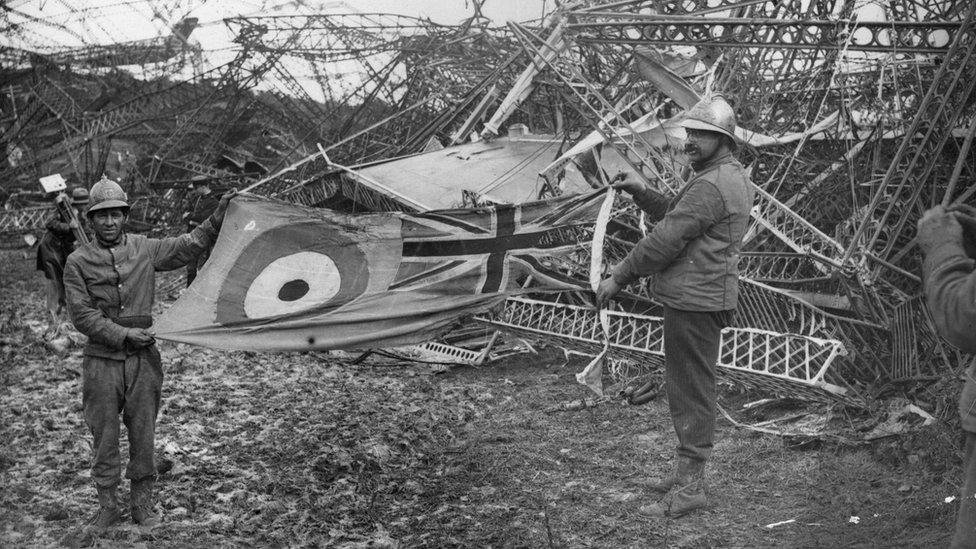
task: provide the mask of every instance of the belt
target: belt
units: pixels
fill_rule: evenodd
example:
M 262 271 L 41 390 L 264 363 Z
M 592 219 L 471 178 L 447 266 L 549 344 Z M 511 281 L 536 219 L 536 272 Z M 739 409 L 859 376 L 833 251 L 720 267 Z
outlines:
M 152 326 L 153 320 L 151 316 L 145 315 L 138 315 L 136 316 L 114 317 L 110 318 L 113 322 L 121 326 L 129 328 L 148 328 Z

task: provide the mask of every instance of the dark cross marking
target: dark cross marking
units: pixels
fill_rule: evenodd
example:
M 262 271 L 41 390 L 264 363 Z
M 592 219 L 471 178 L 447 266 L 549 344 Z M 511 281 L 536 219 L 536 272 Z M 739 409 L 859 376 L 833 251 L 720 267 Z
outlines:
M 405 240 L 403 244 L 403 256 L 419 258 L 487 255 L 485 281 L 479 293 L 500 292 L 506 263 L 506 258 L 509 252 L 530 249 L 552 249 L 578 243 L 578 239 L 584 232 L 581 228 L 574 226 L 550 227 L 515 234 L 515 208 L 507 207 L 495 210 L 492 214 L 496 221 L 496 229 L 490 236 L 479 238 L 459 238 L 452 240 L 439 241 L 421 240 Z

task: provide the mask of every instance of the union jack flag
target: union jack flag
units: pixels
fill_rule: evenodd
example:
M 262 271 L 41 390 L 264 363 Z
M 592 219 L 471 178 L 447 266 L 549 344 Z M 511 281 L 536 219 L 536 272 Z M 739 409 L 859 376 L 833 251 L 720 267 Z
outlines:
M 518 205 L 504 205 L 491 208 L 452 210 L 412 215 L 403 219 L 402 234 L 403 242 L 401 265 L 389 290 L 425 290 L 450 293 L 490 293 L 503 291 L 508 288 L 514 275 L 542 278 L 571 287 L 578 287 L 586 283 L 561 275 L 545 265 L 542 260 L 545 256 L 561 255 L 585 247 L 592 236 L 593 219 L 602 199 L 602 192 L 557 200 Z

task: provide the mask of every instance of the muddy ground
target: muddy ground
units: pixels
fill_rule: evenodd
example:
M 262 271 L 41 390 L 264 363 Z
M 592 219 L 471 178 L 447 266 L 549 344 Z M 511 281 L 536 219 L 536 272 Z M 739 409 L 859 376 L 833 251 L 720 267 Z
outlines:
M 863 443 L 856 440 L 870 418 L 856 411 L 780 401 L 745 413 L 741 405 L 765 396 L 724 386 L 721 404 L 740 421 L 755 422 L 800 411 L 828 415 L 847 430 L 825 440 L 758 433 L 719 419 L 715 456 L 708 472 L 710 499 L 708 509 L 675 521 L 644 519 L 637 509 L 654 498 L 643 486 L 646 479 L 667 472 L 674 440 L 663 397 L 639 408 L 615 401 L 580 410 L 553 410 L 590 395 L 573 378 L 583 365 L 581 359 L 567 361 L 557 348 L 513 356 L 483 367 L 446 367 L 378 357 L 356 365 L 339 353 L 287 354 L 228 353 L 162 343 L 166 380 L 157 436 L 161 525 L 149 532 L 126 523 L 102 538 L 86 534 L 82 526 L 94 511 L 94 493 L 88 476 L 89 440 L 81 413 L 80 382 L 81 347 L 63 338 L 48 341 L 44 335 L 42 280 L 33 270 L 32 251 L 0 251 L 0 544 L 4 547 L 349 547 L 945 547 L 955 513 L 959 460 L 951 410 L 943 406 L 936 415 L 948 419 L 905 435 Z

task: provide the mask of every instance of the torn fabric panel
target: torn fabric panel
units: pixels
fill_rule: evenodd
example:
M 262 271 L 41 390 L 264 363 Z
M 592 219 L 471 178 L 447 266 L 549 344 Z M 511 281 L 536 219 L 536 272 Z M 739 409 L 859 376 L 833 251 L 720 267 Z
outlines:
M 447 331 L 464 315 L 482 311 L 510 296 L 528 291 L 521 286 L 529 275 L 533 278 L 532 292 L 586 288 L 586 281 L 576 281 L 547 269 L 545 258 L 579 252 L 590 246 L 590 236 L 606 190 L 514 206 L 437 211 L 415 214 L 397 212 L 351 215 L 294 205 L 250 195 L 239 195 L 230 205 L 214 251 L 198 278 L 154 326 L 158 338 L 224 349 L 278 351 L 372 348 L 415 344 Z

